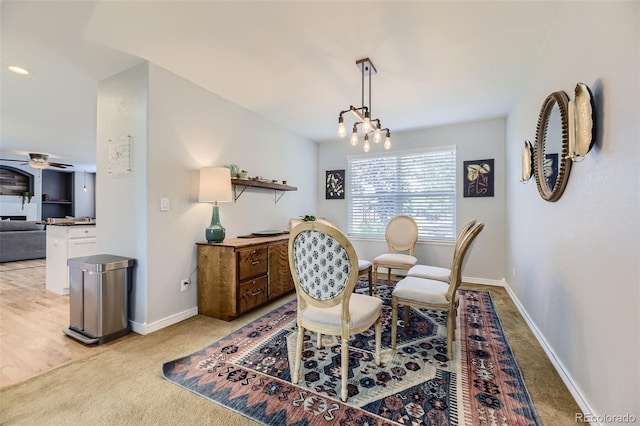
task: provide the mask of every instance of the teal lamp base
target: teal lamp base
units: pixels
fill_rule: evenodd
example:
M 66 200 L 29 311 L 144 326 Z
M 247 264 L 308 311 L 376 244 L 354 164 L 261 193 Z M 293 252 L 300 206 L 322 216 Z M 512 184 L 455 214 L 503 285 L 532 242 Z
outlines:
M 206 239 L 208 243 L 219 243 L 223 241 L 225 237 L 225 228 L 221 225 L 219 217 L 219 208 L 217 204 L 213 205 L 213 210 L 211 224 L 206 229 L 205 233 Z

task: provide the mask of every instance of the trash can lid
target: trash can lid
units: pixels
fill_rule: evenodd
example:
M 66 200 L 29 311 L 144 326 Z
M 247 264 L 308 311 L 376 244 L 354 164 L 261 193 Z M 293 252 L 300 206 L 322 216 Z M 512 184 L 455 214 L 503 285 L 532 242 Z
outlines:
M 67 265 L 70 267 L 89 270 L 95 272 L 102 272 L 110 270 L 122 269 L 134 266 L 136 262 L 136 259 L 108 254 L 98 254 L 94 255 L 81 257 L 71 258 L 67 260 Z

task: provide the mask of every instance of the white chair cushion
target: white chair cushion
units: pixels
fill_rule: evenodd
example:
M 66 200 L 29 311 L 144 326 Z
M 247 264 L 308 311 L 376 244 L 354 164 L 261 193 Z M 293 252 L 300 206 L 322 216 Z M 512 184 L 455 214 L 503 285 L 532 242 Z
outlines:
M 407 276 L 411 276 L 442 281 L 449 282 L 451 271 L 450 269 L 432 266 L 426 265 L 416 265 L 411 267 L 407 273 Z
M 357 328 L 375 322 L 382 309 L 382 302 L 380 298 L 354 293 L 351 296 L 349 306 L 351 318 L 350 324 L 351 328 Z M 341 313 L 342 307 L 338 305 L 328 308 L 320 308 L 309 305 L 302 313 L 303 321 L 320 325 L 326 327 L 330 327 L 338 329 L 342 327 Z
M 386 253 L 378 256 L 374 259 L 374 263 L 377 263 L 387 265 L 394 265 L 403 268 L 408 269 L 417 263 L 417 258 L 413 256 L 405 254 L 399 253 Z
M 392 295 L 400 298 L 413 300 L 426 303 L 435 304 L 448 305 L 447 294 L 449 288 L 449 284 L 445 282 L 415 277 L 406 277 L 397 283 L 393 291 Z M 458 298 L 456 292 L 456 299 Z
M 358 259 L 358 269 L 360 272 L 365 270 L 372 266 L 372 262 L 365 260 Z

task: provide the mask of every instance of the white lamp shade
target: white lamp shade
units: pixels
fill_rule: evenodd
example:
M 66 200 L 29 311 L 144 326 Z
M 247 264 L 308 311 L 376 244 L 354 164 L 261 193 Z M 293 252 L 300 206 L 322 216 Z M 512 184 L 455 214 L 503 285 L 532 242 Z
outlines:
M 200 169 L 199 198 L 199 202 L 229 202 L 233 200 L 230 170 L 224 167 L 208 167 Z

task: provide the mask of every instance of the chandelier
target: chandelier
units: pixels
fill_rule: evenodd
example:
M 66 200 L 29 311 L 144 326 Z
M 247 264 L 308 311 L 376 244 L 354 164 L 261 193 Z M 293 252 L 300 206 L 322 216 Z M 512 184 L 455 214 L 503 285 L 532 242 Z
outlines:
M 340 112 L 338 120 L 338 136 L 343 139 L 346 135 L 346 129 L 343 115 L 349 111 L 355 116 L 357 121 L 353 125 L 352 134 L 350 138 L 351 145 L 356 146 L 359 142 L 358 127 L 364 136 L 363 151 L 368 153 L 371 148 L 369 135 L 371 135 L 373 142 L 377 144 L 382 141 L 382 132 L 386 132 L 383 148 L 390 149 L 391 145 L 390 129 L 386 128 L 382 128 L 381 122 L 378 118 L 371 119 L 371 75 L 377 73 L 376 69 L 368 57 L 356 61 L 356 64 L 361 71 L 362 86 L 361 97 L 361 102 L 362 106 L 356 107 L 352 105 L 346 110 Z M 368 90 L 368 107 L 365 103 L 365 74 L 368 78 L 369 87 Z

